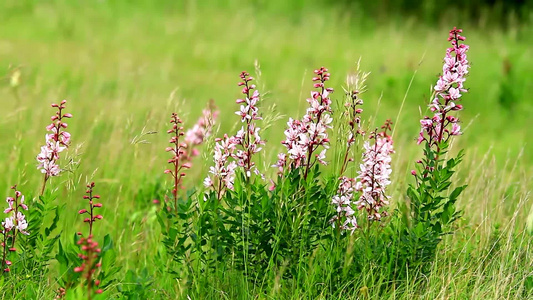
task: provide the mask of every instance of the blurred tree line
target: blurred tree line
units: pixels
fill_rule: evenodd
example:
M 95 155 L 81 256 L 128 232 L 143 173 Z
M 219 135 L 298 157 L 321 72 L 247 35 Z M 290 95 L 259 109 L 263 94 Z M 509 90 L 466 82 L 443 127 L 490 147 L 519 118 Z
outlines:
M 511 22 L 525 22 L 531 20 L 533 8 L 533 0 L 426 0 L 323 0 L 330 4 L 344 5 L 346 9 L 352 11 L 357 10 L 363 14 L 369 16 L 378 20 L 401 16 L 414 17 L 418 20 L 431 24 L 436 24 L 444 18 L 453 17 L 464 20 L 466 18 L 473 22 L 483 22 L 495 25 L 505 25 Z

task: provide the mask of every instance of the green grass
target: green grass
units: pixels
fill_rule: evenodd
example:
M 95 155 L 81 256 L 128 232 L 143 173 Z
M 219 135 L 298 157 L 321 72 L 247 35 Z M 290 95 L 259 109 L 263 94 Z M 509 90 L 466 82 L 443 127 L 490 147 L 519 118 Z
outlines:
M 466 148 L 466 156 L 457 180 L 470 185 L 458 202 L 465 214 L 459 230 L 442 245 L 435 265 L 423 288 L 408 283 L 385 295 L 368 286 L 368 299 L 512 299 L 533 294 L 533 236 L 526 229 L 526 217 L 533 212 L 531 196 L 533 172 L 532 123 L 533 28 L 528 24 L 515 25 L 507 30 L 494 29 L 487 31 L 466 20 L 460 23 L 440 22 L 438 26 L 429 28 L 410 18 L 378 24 L 348 11 L 320 4 L 279 6 L 285 1 L 263 6 L 230 1 L 216 3 L 140 1 L 136 6 L 125 1 L 8 1 L 0 3 L 0 78 L 1 117 L 0 122 L 0 191 L 7 195 L 12 184 L 17 183 L 25 194 L 37 194 L 43 177 L 36 169 L 35 157 L 44 141 L 45 127 L 53 111 L 48 104 L 68 98 L 68 109 L 75 117 L 68 124 L 74 140 L 69 155 L 80 163 L 74 172 L 52 180 L 52 185 L 61 191 L 61 201 L 67 204 L 67 212 L 60 221 L 68 238 L 83 225 L 76 211 L 81 208 L 85 182 L 94 179 L 103 198 L 105 220 L 97 226 L 97 234 L 111 233 L 118 251 L 117 263 L 124 271 L 147 269 L 151 277 L 156 275 L 151 259 L 159 248 L 159 229 L 150 200 L 137 197 L 139 190 L 160 181 L 165 182 L 162 172 L 165 168 L 168 119 L 171 112 L 178 111 L 190 126 L 210 98 L 215 100 L 221 111 L 219 136 L 234 129 L 238 74 L 243 70 L 253 71 L 256 59 L 261 65 L 261 87 L 267 92 L 264 108 L 277 107 L 269 114 L 283 114 L 265 133 L 268 142 L 264 165 L 274 164 L 287 118 L 303 115 L 313 69 L 323 65 L 330 69 L 337 99 L 342 100 L 342 83 L 360 57 L 362 70 L 371 72 L 364 97 L 364 115 L 379 124 L 387 118 L 395 120 L 395 153 L 393 165 L 393 203 L 403 202 L 409 169 L 422 152 L 416 144 L 420 118 L 442 64 L 448 30 L 454 26 L 462 27 L 470 48 L 471 73 L 465 85 L 471 90 L 464 96 L 462 117 L 465 134 L 456 140 L 454 150 Z M 208 286 L 196 286 L 198 298 L 308 298 L 305 289 L 279 284 L 275 273 L 263 287 L 242 286 L 241 274 L 214 274 Z M 155 287 L 171 298 L 184 293 L 169 275 L 156 280 Z M 198 187 L 209 165 L 199 159 L 187 184 Z M 20 67 L 22 83 L 15 89 L 9 85 L 10 67 Z M 321 283 L 311 272 L 305 282 L 311 286 Z M 48 294 L 57 288 L 51 279 L 44 289 Z M 140 136 L 149 143 L 132 143 Z M 353 278 L 363 286 L 366 278 Z M 529 281 L 529 292 L 524 290 L 524 281 Z M 159 133 L 141 136 L 147 130 Z M 311 261 L 310 265 L 321 267 L 320 263 Z

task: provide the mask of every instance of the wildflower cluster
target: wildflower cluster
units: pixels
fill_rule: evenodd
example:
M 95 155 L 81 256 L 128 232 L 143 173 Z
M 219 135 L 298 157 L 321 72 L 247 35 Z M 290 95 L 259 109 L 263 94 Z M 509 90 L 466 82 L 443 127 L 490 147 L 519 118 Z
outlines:
M 212 187 L 217 193 L 217 198 L 220 199 L 226 189 L 233 190 L 233 185 L 235 177 L 235 171 L 237 168 L 237 163 L 234 161 L 229 162 L 229 159 L 234 155 L 236 143 L 235 138 L 224 135 L 224 139 L 215 139 L 216 142 L 214 152 L 214 159 L 215 165 L 210 167 L 209 173 L 212 174 L 205 178 L 204 183 L 204 187 Z
M 358 228 L 357 221 L 355 216 L 355 212 L 351 205 L 354 198 L 355 189 L 356 183 L 356 178 L 350 178 L 346 176 L 343 176 L 338 179 L 340 180 L 339 187 L 336 195 L 332 199 L 332 203 L 336 208 L 336 214 L 330 221 L 334 227 L 339 228 L 339 230 L 349 230 L 353 233 L 354 230 Z
M 211 134 L 214 123 L 217 118 L 219 113 L 213 103 L 212 100 L 208 105 L 208 107 L 202 111 L 202 115 L 197 122 L 191 129 L 187 130 L 184 137 L 184 141 L 187 146 L 186 148 L 187 150 L 180 160 L 190 162 L 193 157 L 198 156 L 200 152 L 196 147 L 202 144 Z
M 94 279 L 94 275 L 97 269 L 101 267 L 100 256 L 101 250 L 98 246 L 98 244 L 93 238 L 93 224 L 96 220 L 103 219 L 102 215 L 95 215 L 94 209 L 103 207 L 101 203 L 93 203 L 94 199 L 100 199 L 100 195 L 93 195 L 94 181 L 93 183 L 88 184 L 86 194 L 83 198 L 89 201 L 89 210 L 85 209 L 80 210 L 78 214 L 88 214 L 89 216 L 83 220 L 84 222 L 89 224 L 89 234 L 87 237 L 83 237 L 80 231 L 78 235 L 82 236 L 77 243 L 80 247 L 83 253 L 77 254 L 83 261 L 81 265 L 74 268 L 74 272 L 84 273 L 84 277 L 86 280 L 87 293 L 90 300 L 93 292 L 99 294 L 103 292 L 102 289 L 97 289 L 101 281 Z M 96 288 L 96 290 L 92 289 Z
M 375 139 L 372 145 L 368 140 L 364 144 L 363 162 L 361 162 L 356 190 L 362 193 L 359 198 L 355 203 L 358 209 L 365 209 L 369 220 L 372 221 L 378 221 L 388 213 L 381 210 L 384 206 L 389 204 L 388 199 L 390 197 L 385 194 L 386 187 L 391 183 L 389 178 L 392 171 L 390 166 L 391 158 L 391 154 L 394 153 L 392 137 L 387 134 L 387 131 L 390 131 L 392 122 L 388 119 L 381 128 L 382 132 L 377 132 L 377 128 L 370 136 L 369 139 Z
M 410 184 L 407 190 L 409 207 L 405 210 L 403 220 L 407 233 L 416 238 L 404 246 L 403 252 L 408 253 L 407 265 L 416 260 L 421 261 L 432 261 L 437 250 L 437 246 L 444 236 L 453 232 L 452 223 L 459 219 L 461 212 L 456 209 L 456 201 L 467 185 L 452 186 L 452 176 L 463 157 L 463 151 L 459 151 L 458 156 L 443 159 L 442 155 L 448 151 L 450 137 L 461 134 L 457 118 L 449 114 L 453 111 L 458 111 L 464 109 L 462 105 L 455 103 L 461 99 L 461 93 L 465 92 L 464 83 L 469 67 L 466 56 L 469 46 L 459 43 L 466 39 L 459 34 L 463 31 L 455 28 L 449 32 L 448 40 L 453 46 L 447 49 L 443 67 L 443 73 L 439 78 L 436 85 L 434 98 L 429 107 L 434 114 L 431 118 L 426 116 L 421 121 L 421 130 L 418 140 L 418 144 L 424 143 L 423 158 L 416 162 L 416 170 L 412 170 L 411 173 L 415 179 L 415 184 Z
M 356 178 L 350 178 L 346 176 L 342 176 L 346 170 L 349 162 L 354 160 L 350 156 L 350 149 L 354 144 L 358 135 L 363 135 L 364 133 L 361 129 L 361 120 L 360 115 L 364 109 L 358 108 L 363 104 L 363 100 L 359 96 L 359 90 L 354 90 L 346 91 L 347 99 L 348 100 L 345 104 L 345 114 L 348 120 L 348 134 L 346 142 L 346 150 L 341 168 L 338 188 L 337 193 L 332 199 L 332 203 L 336 208 L 336 215 L 330 221 L 332 225 L 340 230 L 349 230 L 353 233 L 356 228 L 358 228 L 354 210 L 351 205 L 354 198 L 355 187 L 357 182 Z M 367 74 L 363 74 L 363 82 Z M 349 81 L 348 86 L 352 86 Z
M 93 292 L 94 287 L 97 289 L 93 293 L 100 294 L 104 291 L 98 288 L 100 281 L 96 279 L 96 281 L 93 277 L 97 269 L 101 267 L 101 262 L 99 261 L 101 250 L 98 246 L 97 242 L 93 240 L 93 236 L 91 234 L 86 238 L 82 236 L 78 242 L 78 244 L 84 253 L 80 253 L 79 256 L 83 261 L 82 265 L 74 268 L 74 272 L 85 272 L 84 277 L 86 280 L 87 292 L 90 296 Z
M 454 28 L 450 31 L 448 40 L 453 46 L 447 49 L 443 67 L 443 73 L 439 78 L 435 87 L 435 96 L 430 106 L 430 110 L 435 114 L 431 118 L 427 116 L 420 121 L 421 125 L 421 130 L 418 140 L 418 144 L 426 141 L 430 147 L 435 146 L 438 150 L 440 142 L 446 142 L 450 136 L 461 134 L 458 122 L 458 118 L 447 114 L 452 111 L 458 111 L 463 109 L 462 104 L 456 104 L 460 99 L 462 93 L 467 92 L 463 85 L 468 73 L 469 65 L 466 54 L 470 47 L 459 42 L 466 40 L 461 34 L 463 30 Z
M 244 172 L 249 179 L 252 173 L 262 176 L 252 158 L 253 154 L 260 152 L 265 142 L 259 135 L 260 128 L 256 125 L 255 121 L 262 119 L 258 113 L 258 103 L 260 99 L 260 93 L 256 90 L 256 86 L 250 82 L 254 79 L 246 72 L 242 72 L 240 76 L 242 80 L 238 85 L 243 87 L 242 92 L 246 99 L 237 99 L 235 103 L 240 104 L 240 110 L 235 113 L 241 117 L 241 122 L 246 124 L 239 130 L 235 136 L 224 135 L 224 139 L 216 139 L 214 154 L 214 159 L 215 165 L 211 167 L 209 171 L 210 175 L 204 179 L 204 185 L 207 187 L 212 187 L 217 193 L 219 199 L 226 189 L 233 190 L 233 185 L 235 177 L 235 172 L 238 167 L 243 168 Z
M 181 143 L 180 139 L 184 134 L 183 132 L 182 121 L 176 113 L 172 113 L 170 122 L 172 125 L 172 129 L 167 130 L 167 133 L 172 135 L 169 141 L 172 146 L 166 148 L 166 151 L 172 153 L 173 157 L 168 160 L 168 164 L 172 164 L 172 169 L 166 169 L 164 172 L 171 175 L 173 179 L 174 183 L 174 187 L 172 191 L 174 198 L 175 203 L 177 208 L 177 195 L 180 188 L 182 179 L 186 175 L 182 171 L 183 169 L 187 169 L 191 166 L 190 162 L 185 162 L 182 159 L 183 156 L 187 147 L 187 143 Z
M 287 124 L 288 128 L 284 131 L 286 139 L 281 143 L 287 148 L 287 155 L 283 153 L 278 155 L 278 161 L 275 165 L 282 173 L 287 164 L 289 168 L 294 168 L 305 167 L 304 177 L 307 177 L 308 171 L 314 163 L 311 159 L 315 158 L 320 163 L 325 165 L 325 155 L 329 145 L 327 129 L 331 128 L 332 119 L 330 115 L 331 111 L 331 101 L 328 95 L 334 90 L 331 88 L 325 88 L 325 82 L 330 79 L 330 74 L 326 68 L 323 67 L 314 71 L 316 76 L 313 77 L 314 87 L 319 91 L 311 91 L 311 98 L 306 99 L 310 106 L 301 120 L 295 120 L 290 118 Z M 313 157 L 314 152 L 320 147 L 324 147 L 321 152 Z
M 9 266 L 12 264 L 7 258 L 8 252 L 12 252 L 16 251 L 15 245 L 17 232 L 19 232 L 25 235 L 29 235 L 29 232 L 27 231 L 28 225 L 24 215 L 21 210 L 28 210 L 28 206 L 24 202 L 25 198 L 15 185 L 11 187 L 15 192 L 14 197 L 7 197 L 6 201 L 8 204 L 8 208 L 3 211 L 7 214 L 11 213 L 11 216 L 7 217 L 2 223 L 2 228 L 1 228 L 3 237 L 2 242 L 3 255 L 2 258 L 2 267 L 5 272 L 10 272 Z M 9 243 L 8 239 L 10 239 L 11 245 L 8 245 Z
M 241 147 L 236 152 L 234 157 L 237 161 L 237 165 L 243 168 L 247 177 L 251 177 L 251 171 L 258 175 L 260 174 L 255 164 L 252 160 L 252 155 L 261 151 L 265 142 L 259 135 L 260 128 L 256 126 L 255 121 L 262 120 L 258 113 L 258 109 L 257 104 L 260 99 L 260 95 L 254 84 L 249 83 L 254 79 L 246 72 L 242 72 L 240 76 L 242 80 L 238 85 L 243 86 L 242 93 L 245 97 L 245 99 L 237 99 L 235 103 L 240 104 L 240 110 L 235 113 L 241 117 L 241 122 L 247 124 L 239 130 L 235 136 L 236 145 Z
M 332 199 L 332 203 L 336 208 L 336 214 L 330 221 L 332 225 L 340 230 L 349 230 L 353 233 L 358 227 L 354 209 L 351 206 L 354 205 L 360 210 L 365 209 L 369 221 L 378 221 L 387 214 L 382 208 L 389 204 L 388 197 L 385 192 L 386 187 L 390 184 L 390 175 L 392 171 L 390 166 L 391 158 L 391 154 L 394 153 L 392 138 L 386 133 L 391 130 L 391 121 L 387 120 L 383 126 L 381 127 L 382 131 L 378 133 L 377 129 L 370 134 L 369 139 L 374 140 L 372 145 L 369 140 L 364 143 L 364 147 L 365 151 L 362 156 L 362 162 L 356 178 L 350 178 L 342 175 L 339 179 L 339 187 L 336 194 Z M 359 195 L 357 200 L 353 201 L 355 194 Z
M 45 145 L 41 147 L 41 151 L 36 158 L 39 163 L 37 168 L 45 175 L 41 193 L 44 193 L 45 186 L 47 181 L 50 177 L 58 176 L 61 170 L 57 162 L 59 158 L 59 154 L 66 149 L 67 149 L 70 143 L 71 134 L 63 130 L 69 126 L 63 120 L 66 118 L 70 118 L 73 116 L 69 113 L 65 113 L 62 111 L 66 108 L 65 104 L 68 101 L 64 100 L 59 104 L 52 104 L 51 106 L 58 109 L 57 110 L 56 114 L 51 117 L 52 123 L 45 128 L 51 133 L 45 135 L 46 143 Z
M 90 215 L 88 217 L 84 219 L 84 222 L 89 224 L 89 235 L 92 235 L 93 225 L 94 222 L 103 218 L 103 216 L 99 214 L 95 214 L 94 209 L 97 208 L 101 208 L 103 204 L 99 203 L 94 203 L 93 199 L 100 199 L 100 195 L 93 195 L 93 189 L 96 183 L 92 182 L 91 183 L 87 185 L 86 195 L 83 196 L 83 199 L 89 200 L 89 210 L 85 209 L 82 209 L 78 212 L 81 216 L 82 214 L 86 214 Z

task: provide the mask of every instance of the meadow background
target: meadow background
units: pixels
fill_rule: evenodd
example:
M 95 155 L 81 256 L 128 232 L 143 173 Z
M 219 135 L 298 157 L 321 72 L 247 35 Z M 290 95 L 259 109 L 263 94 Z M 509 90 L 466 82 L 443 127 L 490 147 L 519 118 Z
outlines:
M 52 180 L 67 208 L 60 221 L 65 231 L 65 244 L 82 225 L 77 211 L 83 207 L 82 198 L 87 181 L 95 181 L 102 198 L 104 220 L 96 227 L 96 236 L 110 233 L 115 243 L 116 264 L 138 276 L 127 279 L 119 274 L 117 284 L 149 283 L 156 296 L 171 298 L 184 296 L 173 278 L 156 275 L 151 259 L 161 248 L 156 212 L 148 190 L 169 181 L 165 178 L 168 119 L 171 112 L 178 112 L 187 126 L 192 126 L 209 99 L 214 99 L 221 112 L 215 136 L 236 131 L 235 99 L 239 97 L 238 74 L 245 69 L 260 79 L 259 89 L 264 95 L 262 112 L 269 116 L 269 126 L 262 135 L 268 141 L 261 164 L 266 169 L 275 162 L 287 117 L 300 117 L 304 112 L 313 68 L 329 67 L 335 99 L 341 100 L 343 83 L 360 58 L 362 71 L 371 72 L 364 96 L 364 116 L 371 119 L 369 126 L 378 125 L 390 117 L 395 122 L 392 197 L 393 206 L 405 199 L 405 190 L 414 161 L 421 155 L 416 139 L 428 99 L 441 68 L 449 28 L 462 28 L 470 46 L 471 71 L 465 85 L 471 90 L 462 98 L 465 110 L 461 112 L 464 134 L 455 140 L 452 152 L 464 147 L 467 151 L 456 181 L 470 185 L 458 201 L 465 214 L 458 232 L 443 242 L 427 288 L 421 291 L 414 288 L 385 295 L 390 298 L 497 299 L 533 296 L 533 150 L 532 144 L 533 36 L 531 3 L 488 5 L 476 0 L 450 6 L 443 1 L 374 1 L 370 3 L 354 1 L 142 1 L 28 1 L 0 0 L 0 189 L 6 197 L 15 182 L 26 196 L 37 196 L 42 180 L 34 159 L 44 141 L 45 127 L 54 111 L 48 105 L 66 98 L 73 117 L 68 123 L 73 142 L 68 156 L 77 163 L 73 171 Z M 307 298 L 305 290 L 271 289 L 265 297 L 260 288 L 250 289 L 225 277 L 197 289 L 197 298 Z M 185 186 L 200 186 L 213 156 L 204 150 Z M 42 283 L 42 292 L 51 296 L 56 288 L 52 263 L 50 278 Z M 367 296 L 376 299 L 386 297 L 370 290 Z M 262 76 L 254 71 L 258 62 Z

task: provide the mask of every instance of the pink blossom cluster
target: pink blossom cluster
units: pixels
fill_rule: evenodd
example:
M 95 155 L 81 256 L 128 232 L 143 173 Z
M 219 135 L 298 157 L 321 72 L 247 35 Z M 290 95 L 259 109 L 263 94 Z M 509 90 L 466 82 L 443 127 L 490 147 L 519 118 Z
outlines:
M 431 146 L 438 146 L 441 142 L 446 141 L 450 136 L 459 135 L 461 134 L 459 122 L 458 118 L 446 114 L 452 111 L 458 111 L 463 109 L 462 104 L 456 104 L 460 99 L 462 93 L 467 92 L 463 85 L 470 66 L 466 56 L 469 46 L 464 44 L 459 44 L 466 39 L 460 35 L 463 30 L 454 28 L 450 31 L 448 40 L 453 46 L 447 49 L 443 67 L 443 73 L 439 78 L 435 87 L 435 97 L 430 105 L 430 110 L 435 113 L 431 118 L 427 116 L 420 121 L 421 125 L 421 131 L 417 142 L 419 144 L 425 141 Z
M 216 142 L 214 152 L 214 159 L 215 165 L 210 167 L 209 176 L 204 179 L 204 186 L 213 188 L 217 193 L 217 197 L 220 198 L 224 193 L 225 189 L 233 190 L 234 186 L 233 185 L 235 177 L 235 171 L 238 167 L 235 161 L 230 162 L 230 158 L 233 157 L 237 143 L 235 137 L 229 137 L 225 134 L 224 139 L 217 139 Z
M 287 124 L 288 128 L 284 131 L 286 139 L 281 143 L 287 148 L 287 154 L 282 154 L 278 155 L 278 162 L 274 165 L 282 173 L 287 164 L 289 168 L 294 168 L 305 167 L 305 176 L 313 163 L 312 160 L 314 158 L 322 164 L 326 165 L 325 156 L 326 152 L 329 147 L 329 142 L 327 130 L 331 127 L 332 120 L 331 115 L 331 100 L 328 96 L 334 89 L 325 87 L 325 82 L 330 79 L 330 74 L 326 68 L 323 67 L 314 71 L 315 76 L 312 80 L 315 82 L 313 86 L 319 90 L 311 92 L 311 97 L 306 100 L 310 105 L 301 121 L 290 118 Z M 313 153 L 320 147 L 324 147 L 321 152 L 313 158 Z
M 356 184 L 356 179 L 343 176 L 339 178 L 340 181 L 338 190 L 336 195 L 332 199 L 332 203 L 336 208 L 336 214 L 330 221 L 334 227 L 337 227 L 341 230 L 349 230 L 353 233 L 354 230 L 358 228 L 357 221 L 355 216 L 355 212 L 352 208 L 352 201 L 354 197 L 355 190 Z
M 7 197 L 6 201 L 8 204 L 8 208 L 3 211 L 7 214 L 11 213 L 11 216 L 8 217 L 1 223 L 2 227 L 1 231 L 3 238 L 1 243 L 3 256 L 2 257 L 2 266 L 5 273 L 10 271 L 9 267 L 12 263 L 7 258 L 8 251 L 16 251 L 15 244 L 17 233 L 18 232 L 25 235 L 30 235 L 27 230 L 28 226 L 27 220 L 21 210 L 28 210 L 28 206 L 24 202 L 25 198 L 20 191 L 17 190 L 17 185 L 11 187 L 15 192 L 14 197 Z M 11 238 L 11 246 L 8 245 L 8 238 Z
M 82 253 L 77 254 L 83 261 L 81 265 L 74 268 L 74 272 L 80 273 L 84 273 L 84 277 L 86 281 L 87 292 L 90 296 L 94 292 L 95 294 L 99 294 L 103 293 L 103 290 L 98 288 L 100 284 L 100 280 L 93 278 L 97 270 L 101 267 L 101 263 L 99 259 L 99 255 L 101 251 L 97 242 L 93 240 L 93 236 L 90 235 L 86 238 L 82 236 L 77 243 L 80 247 L 82 251 Z
M 389 204 L 388 199 L 390 197 L 385 194 L 386 187 L 391 183 L 390 176 L 392 172 L 390 164 L 391 162 L 391 154 L 394 153 L 392 137 L 387 134 L 387 130 L 390 130 L 392 122 L 388 120 L 382 127 L 383 131 L 378 133 L 377 129 L 371 134 L 370 139 L 375 139 L 372 145 L 368 140 L 364 144 L 365 151 L 362 156 L 362 163 L 358 172 L 357 183 L 355 189 L 361 193 L 360 197 L 355 203 L 358 209 L 366 209 L 369 221 L 379 221 L 384 216 L 388 214 L 381 209 L 385 206 Z
M 190 161 L 192 157 L 198 156 L 200 152 L 196 147 L 202 144 L 211 134 L 214 123 L 217 118 L 219 113 L 214 105 L 212 100 L 208 105 L 208 107 L 202 111 L 202 115 L 197 122 L 193 127 L 186 131 L 184 138 L 184 142 L 186 143 L 187 147 L 186 155 L 183 156 L 182 160 Z
M 233 156 L 236 160 L 238 166 L 243 168 L 247 177 L 251 177 L 252 172 L 258 175 L 261 175 L 255 163 L 252 159 L 253 155 L 261 151 L 265 141 L 261 139 L 259 134 L 260 128 L 257 126 L 255 121 L 262 120 L 258 113 L 258 109 L 257 105 L 260 99 L 260 94 L 256 89 L 255 84 L 250 84 L 253 79 L 247 72 L 241 72 L 240 77 L 242 81 L 237 84 L 243 87 L 241 93 L 245 96 L 244 99 L 237 99 L 235 103 L 240 104 L 240 109 L 235 113 L 241 117 L 241 122 L 245 123 L 234 137 L 235 143 L 238 148 Z
M 253 155 L 261 151 L 265 142 L 259 135 L 260 128 L 254 122 L 262 119 L 258 112 L 258 103 L 260 99 L 260 93 L 256 90 L 256 86 L 250 82 L 255 79 L 246 72 L 241 72 L 240 77 L 242 81 L 237 84 L 242 87 L 241 93 L 245 96 L 244 99 L 237 99 L 235 103 L 240 104 L 240 109 L 235 113 L 241 117 L 241 122 L 245 123 L 237 133 L 233 136 L 224 135 L 224 139 L 216 139 L 214 154 L 214 166 L 210 167 L 209 175 L 204 181 L 205 187 L 212 187 L 217 193 L 219 200 L 226 189 L 233 190 L 233 185 L 236 174 L 236 169 L 239 167 L 243 168 L 245 174 L 249 179 L 252 173 L 262 176 L 255 163 L 252 159 Z
M 104 205 L 100 203 L 94 203 L 94 200 L 100 199 L 100 195 L 93 195 L 93 189 L 96 183 L 92 182 L 87 185 L 86 195 L 82 198 L 89 201 L 89 209 L 83 209 L 78 212 L 81 215 L 86 214 L 89 216 L 84 219 L 84 222 L 89 224 L 89 234 L 87 238 L 83 237 L 81 232 L 78 232 L 78 236 L 82 236 L 77 243 L 83 252 L 77 255 L 82 259 L 82 264 L 79 266 L 74 268 L 74 272 L 83 273 L 86 281 L 87 292 L 90 298 L 93 292 L 100 295 L 104 290 L 98 288 L 100 281 L 93 278 L 94 274 L 101 265 L 99 255 L 102 250 L 98 247 L 98 243 L 93 238 L 93 223 L 97 220 L 103 219 L 103 215 L 95 214 L 94 208 L 100 208 Z
M 350 178 L 346 176 L 342 176 L 346 170 L 349 161 L 350 162 L 354 160 L 350 156 L 350 150 L 356 140 L 356 136 L 365 134 L 361 129 L 361 120 L 360 115 L 364 109 L 358 108 L 363 104 L 363 100 L 358 97 L 359 91 L 355 90 L 351 91 L 347 92 L 347 101 L 344 106 L 346 110 L 345 112 L 348 118 L 348 128 L 347 145 L 343 161 L 340 172 L 339 185 L 337 193 L 332 199 L 332 203 L 336 208 L 336 214 L 330 221 L 334 227 L 337 227 L 341 230 L 349 230 L 353 233 L 358 227 L 354 209 L 352 207 L 352 202 L 354 198 L 355 188 L 357 184 L 357 178 Z
M 167 163 L 172 164 L 172 169 L 167 169 L 163 172 L 171 175 L 173 179 L 173 183 L 174 187 L 172 191 L 174 198 L 175 204 L 177 204 L 177 197 L 178 191 L 181 187 L 182 178 L 185 176 L 183 169 L 188 169 L 191 167 L 191 163 L 186 160 L 182 159 L 186 152 L 187 144 L 184 142 L 180 142 L 180 138 L 184 136 L 182 124 L 182 120 L 178 116 L 176 113 L 172 113 L 170 122 L 173 127 L 166 132 L 172 135 L 168 142 L 173 145 L 165 149 L 172 154 L 172 158 L 168 159 Z
M 62 129 L 67 128 L 67 123 L 63 122 L 64 118 L 70 118 L 73 116 L 69 113 L 63 113 L 67 101 L 63 100 L 60 104 L 52 104 L 51 106 L 58 109 L 55 115 L 51 117 L 52 123 L 45 128 L 51 133 L 45 135 L 46 143 L 45 145 L 41 147 L 41 152 L 37 155 L 37 160 L 39 163 L 37 167 L 45 176 L 45 182 L 49 177 L 58 176 L 61 170 L 58 165 L 57 162 L 59 158 L 59 154 L 69 147 L 71 135 Z
M 17 230 L 21 233 L 26 235 L 30 234 L 26 230 L 28 226 L 25 216 L 19 209 L 28 210 L 28 206 L 24 202 L 25 198 L 20 191 L 16 190 L 15 193 L 15 197 L 7 197 L 6 201 L 8 204 L 8 208 L 4 210 L 5 214 L 12 213 L 12 215 L 6 218 L 2 224 L 6 231 L 10 231 L 13 229 Z
M 96 220 L 100 220 L 103 219 L 103 216 L 99 214 L 95 214 L 94 208 L 100 208 L 103 206 L 102 203 L 94 203 L 94 200 L 100 199 L 100 195 L 93 195 L 93 189 L 96 183 L 92 182 L 87 185 L 86 195 L 83 196 L 83 199 L 89 200 L 89 210 L 85 209 L 81 209 L 78 213 L 81 215 L 86 214 L 89 216 L 84 219 L 84 222 L 89 224 L 89 235 L 92 235 L 93 228 L 93 224 Z

